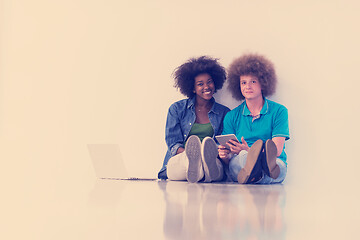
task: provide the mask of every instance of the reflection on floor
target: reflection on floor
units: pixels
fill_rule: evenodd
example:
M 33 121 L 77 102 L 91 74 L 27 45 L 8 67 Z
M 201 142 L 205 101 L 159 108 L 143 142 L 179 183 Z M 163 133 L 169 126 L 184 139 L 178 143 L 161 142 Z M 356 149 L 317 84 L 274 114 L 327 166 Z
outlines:
M 186 182 L 166 181 L 143 182 L 98 180 L 93 190 L 90 194 L 89 205 L 93 214 L 92 218 L 96 219 L 91 232 L 87 237 L 93 239 L 106 236 L 111 239 L 118 239 L 113 236 L 128 237 L 132 239 L 141 239 L 153 237 L 160 239 L 285 239 L 286 233 L 286 225 L 284 221 L 283 211 L 286 203 L 286 195 L 283 185 L 273 185 L 269 186 L 228 184 L 190 184 Z
M 282 210 L 284 209 L 285 201 L 285 193 L 283 185 L 273 185 L 265 187 L 256 185 L 212 184 L 186 184 L 178 182 L 158 182 L 159 188 L 163 191 L 166 208 L 164 220 L 164 234 L 166 238 L 171 239 L 276 239 L 285 239 L 285 232 L 286 228 L 284 223 Z
M 360 239 L 358 230 L 360 211 L 358 205 L 359 196 L 355 197 L 353 187 L 335 187 L 329 184 L 295 185 L 247 185 L 210 183 L 191 184 L 186 182 L 166 181 L 125 181 L 97 180 L 88 197 L 88 202 L 83 212 L 78 214 L 83 222 L 82 228 L 78 228 L 77 239 L 278 239 Z M 71 225 L 71 219 L 62 219 Z
M 0 234 L 6 235 L 0 239 L 46 239 L 93 240 L 104 239 L 108 240 L 131 239 L 294 239 L 359 239 L 360 203 L 358 183 L 350 184 L 319 182 L 315 184 L 294 183 L 279 185 L 249 185 L 208 183 L 190 184 L 186 182 L 164 181 L 146 181 L 106 180 L 80 181 L 70 180 L 59 187 L 51 189 L 46 186 L 30 192 L 27 198 L 14 198 L 11 203 L 17 207 L 16 211 L 7 210 L 7 217 L 2 223 L 3 228 Z

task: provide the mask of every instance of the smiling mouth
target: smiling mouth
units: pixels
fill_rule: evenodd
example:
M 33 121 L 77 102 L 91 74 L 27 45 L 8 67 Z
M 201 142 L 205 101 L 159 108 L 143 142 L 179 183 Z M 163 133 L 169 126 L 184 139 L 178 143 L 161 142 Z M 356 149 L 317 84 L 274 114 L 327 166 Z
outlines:
M 212 91 L 205 91 L 202 93 L 207 94 L 212 94 Z

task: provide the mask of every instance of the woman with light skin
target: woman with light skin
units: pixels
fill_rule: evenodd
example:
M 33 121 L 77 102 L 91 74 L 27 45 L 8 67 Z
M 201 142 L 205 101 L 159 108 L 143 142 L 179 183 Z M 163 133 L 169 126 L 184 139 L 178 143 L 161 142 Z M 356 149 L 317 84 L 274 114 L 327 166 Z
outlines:
M 219 156 L 225 164 L 229 165 L 229 174 L 232 180 L 244 184 L 254 183 L 263 184 L 280 183 L 285 179 L 287 168 L 287 157 L 285 151 L 285 141 L 289 139 L 288 111 L 284 106 L 275 102 L 271 101 L 265 98 L 275 93 L 277 80 L 273 64 L 263 56 L 254 54 L 248 54 L 236 59 L 235 59 L 229 68 L 228 74 L 229 88 L 234 98 L 245 101 L 227 114 L 224 120 L 224 125 L 223 134 L 235 134 L 240 141 L 230 140 L 227 144 L 229 147 L 221 145 L 218 148 Z
M 218 155 L 217 146 L 213 139 L 214 135 L 221 135 L 223 127 L 222 123 L 226 114 L 230 109 L 216 102 L 213 96 L 218 89 L 221 89 L 226 78 L 226 73 L 224 68 L 218 63 L 217 59 L 205 56 L 197 58 L 192 58 L 177 68 L 174 73 L 175 85 L 187 98 L 176 102 L 170 106 L 167 117 L 165 133 L 165 138 L 168 148 L 163 165 L 158 175 L 158 179 L 183 180 L 188 181 L 193 183 L 202 181 L 207 182 L 219 181 L 223 179 L 224 173 L 222 162 L 217 158 Z

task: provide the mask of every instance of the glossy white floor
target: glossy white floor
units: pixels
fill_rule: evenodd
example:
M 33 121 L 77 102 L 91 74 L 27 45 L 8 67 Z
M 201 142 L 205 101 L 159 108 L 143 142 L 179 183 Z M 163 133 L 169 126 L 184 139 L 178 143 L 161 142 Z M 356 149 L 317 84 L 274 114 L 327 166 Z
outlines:
M 43 189 L 44 195 L 28 195 L 26 199 L 14 199 L 11 204 L 17 207 L 16 212 L 5 214 L 7 217 L 4 232 L 6 237 L 1 239 L 159 239 L 359 239 L 359 199 L 354 188 L 341 188 L 335 184 L 321 185 L 304 185 L 293 182 L 277 185 L 266 186 L 229 184 L 190 184 L 186 182 L 158 181 L 95 180 L 91 183 L 85 185 L 74 179 L 73 184 L 67 184 L 61 187 Z

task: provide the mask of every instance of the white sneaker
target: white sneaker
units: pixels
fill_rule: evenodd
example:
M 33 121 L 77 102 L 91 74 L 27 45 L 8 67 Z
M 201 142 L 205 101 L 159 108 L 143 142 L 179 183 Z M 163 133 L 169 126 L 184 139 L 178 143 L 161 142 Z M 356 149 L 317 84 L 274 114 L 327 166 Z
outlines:
M 200 181 L 203 177 L 204 173 L 203 174 L 203 169 L 201 157 L 201 142 L 199 138 L 195 135 L 191 135 L 188 139 L 185 146 L 185 150 L 187 157 L 189 161 L 189 164 L 187 172 L 187 181 L 193 183 Z
M 223 176 L 223 168 L 221 162 L 217 159 L 218 153 L 218 148 L 214 140 L 210 137 L 206 137 L 203 141 L 201 147 L 201 152 L 203 164 L 204 174 L 205 172 L 205 178 L 204 182 L 208 182 L 221 180 Z

